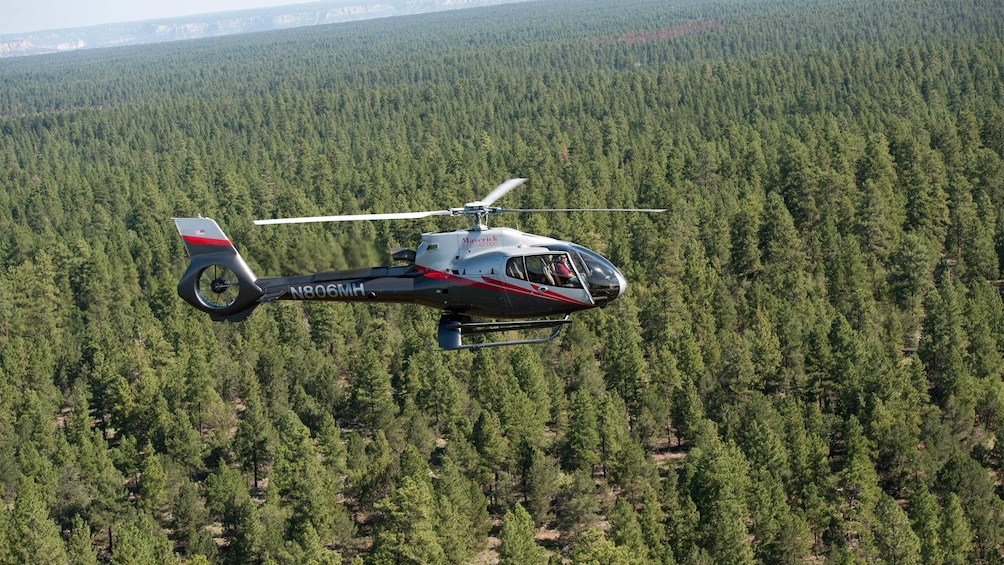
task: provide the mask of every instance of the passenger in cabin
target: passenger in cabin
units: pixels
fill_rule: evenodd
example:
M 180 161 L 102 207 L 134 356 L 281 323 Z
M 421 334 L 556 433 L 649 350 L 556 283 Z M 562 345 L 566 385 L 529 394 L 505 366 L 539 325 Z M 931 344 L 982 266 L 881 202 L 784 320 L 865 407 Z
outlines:
M 528 280 L 523 268 L 523 257 L 513 257 L 507 263 L 506 274 L 511 278 L 522 280 Z
M 532 283 L 553 286 L 557 286 L 550 264 L 553 259 L 552 255 L 529 255 L 525 257 L 526 279 Z

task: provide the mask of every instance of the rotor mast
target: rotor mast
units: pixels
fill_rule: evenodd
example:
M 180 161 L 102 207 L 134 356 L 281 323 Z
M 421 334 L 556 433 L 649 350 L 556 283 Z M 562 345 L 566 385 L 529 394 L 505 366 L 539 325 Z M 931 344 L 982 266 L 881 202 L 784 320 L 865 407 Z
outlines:
M 482 200 L 468 203 L 462 208 L 454 209 L 450 210 L 456 215 L 472 216 L 475 218 L 475 222 L 470 229 L 473 231 L 482 231 L 488 229 L 487 222 L 488 215 L 496 213 L 498 209 L 490 207 L 494 202 L 509 192 L 522 184 L 528 180 L 527 178 L 513 178 L 505 181 L 496 187 L 487 195 Z
M 483 231 L 488 229 L 487 218 L 491 213 L 491 209 L 479 202 L 467 203 L 464 208 L 458 210 L 457 215 L 469 216 L 476 218 L 470 229 L 472 231 Z

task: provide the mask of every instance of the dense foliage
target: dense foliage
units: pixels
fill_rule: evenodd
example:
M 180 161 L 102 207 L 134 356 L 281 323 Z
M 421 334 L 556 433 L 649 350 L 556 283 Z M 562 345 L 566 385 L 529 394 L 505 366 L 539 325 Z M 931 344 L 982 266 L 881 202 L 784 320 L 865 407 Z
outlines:
M 997 0 L 578 1 L 560 0 L 212 40 L 3 60 L 0 72 L 0 563 L 458 563 L 497 560 L 502 563 L 1004 563 L 1002 483 L 1004 407 L 1004 5 Z M 435 221 L 255 228 L 258 217 L 443 208 L 474 200 L 512 175 L 531 179 L 504 204 L 531 207 L 668 207 L 664 215 L 538 215 L 508 218 L 511 226 L 579 242 L 611 257 L 631 281 L 629 292 L 605 310 L 583 313 L 553 344 L 450 354 L 435 349 L 436 311 L 406 306 L 283 303 L 262 307 L 241 324 L 215 324 L 181 302 L 174 289 L 187 259 L 170 217 L 200 214 L 217 218 L 260 276 L 389 263 L 388 247 L 415 245 L 419 231 L 456 227 Z

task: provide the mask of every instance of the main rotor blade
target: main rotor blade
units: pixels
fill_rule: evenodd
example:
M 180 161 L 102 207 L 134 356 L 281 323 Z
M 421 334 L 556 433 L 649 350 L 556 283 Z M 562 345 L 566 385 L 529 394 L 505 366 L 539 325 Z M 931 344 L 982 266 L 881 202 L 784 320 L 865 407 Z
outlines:
M 529 179 L 523 178 L 513 178 L 505 181 L 492 190 L 487 196 L 477 203 L 485 206 L 489 206 L 494 202 Z
M 416 219 L 440 215 L 452 215 L 453 211 L 448 210 L 395 213 L 358 214 L 308 217 L 256 220 L 252 223 L 259 225 L 288 224 L 300 223 L 353 221 L 368 220 L 409 219 Z
M 554 208 L 532 209 L 520 209 L 498 208 L 491 208 L 492 213 L 519 213 L 526 212 L 533 213 L 556 212 L 630 212 L 653 213 L 659 213 L 667 211 L 667 209 L 652 209 L 630 208 Z

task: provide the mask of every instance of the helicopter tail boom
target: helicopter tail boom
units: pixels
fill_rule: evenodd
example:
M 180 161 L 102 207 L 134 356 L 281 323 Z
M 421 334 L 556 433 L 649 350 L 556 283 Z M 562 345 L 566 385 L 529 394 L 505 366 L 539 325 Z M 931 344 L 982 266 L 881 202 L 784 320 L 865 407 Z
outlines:
M 240 321 L 247 317 L 258 303 L 264 291 L 256 284 L 257 278 L 215 221 L 210 218 L 174 218 L 175 222 L 191 261 L 178 286 L 178 295 L 194 307 L 209 314 L 214 321 Z

